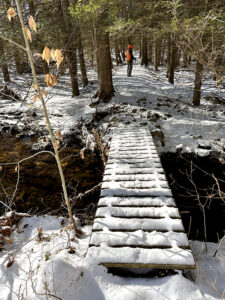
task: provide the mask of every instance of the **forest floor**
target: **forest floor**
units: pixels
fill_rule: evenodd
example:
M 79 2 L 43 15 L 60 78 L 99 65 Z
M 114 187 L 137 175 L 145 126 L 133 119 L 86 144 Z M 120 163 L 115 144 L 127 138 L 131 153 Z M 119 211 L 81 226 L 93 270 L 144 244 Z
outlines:
M 46 216 L 23 218 L 11 236 L 11 241 L 0 254 L 0 299 L 54 299 L 75 300 L 127 299 L 131 300 L 150 299 L 223 299 L 225 295 L 224 285 L 225 271 L 225 243 L 214 258 L 213 255 L 218 247 L 217 243 L 207 243 L 208 253 L 204 243 L 199 241 L 190 241 L 197 265 L 196 271 L 177 272 L 166 276 L 159 272 L 142 278 L 137 273 L 136 278 L 116 276 L 110 273 L 103 267 L 98 265 L 97 259 L 86 254 L 92 226 L 83 226 L 84 235 L 80 238 L 73 238 L 71 229 L 64 217 Z M 98 127 L 100 131 L 107 133 L 103 140 L 105 145 L 111 136 L 109 128 L 123 126 L 127 124 L 149 126 L 154 136 L 159 152 L 176 152 L 193 153 L 204 157 L 214 152 L 223 161 L 225 142 L 225 113 L 224 109 L 225 89 L 218 89 L 208 74 L 204 77 L 202 92 L 202 104 L 198 108 L 191 106 L 194 74 L 192 70 L 178 70 L 175 75 L 175 85 L 168 84 L 164 67 L 157 72 L 152 69 L 140 68 L 139 61 L 134 66 L 132 78 L 126 78 L 126 66 L 115 67 L 113 71 L 114 75 L 115 96 L 110 102 L 98 104 L 93 102 L 91 97 L 97 86 L 96 76 L 95 72 L 90 72 L 91 84 L 81 91 L 81 96 L 72 99 L 68 76 L 61 77 L 56 88 L 47 90 L 49 97 L 47 103 L 52 124 L 55 131 L 60 129 L 64 138 L 73 134 L 80 133 L 77 129 L 79 124 L 86 124 L 87 128 Z M 47 135 L 45 128 L 45 123 L 38 102 L 32 104 L 32 96 L 28 96 L 25 105 L 21 106 L 21 102 L 0 99 L 0 130 L 7 130 L 16 129 L 18 135 L 42 133 L 35 146 L 35 150 L 46 146 L 43 136 Z M 15 91 L 23 96 L 27 94 L 30 78 L 22 77 L 14 78 L 10 86 Z M 94 141 L 90 133 L 83 127 L 82 134 L 89 146 Z

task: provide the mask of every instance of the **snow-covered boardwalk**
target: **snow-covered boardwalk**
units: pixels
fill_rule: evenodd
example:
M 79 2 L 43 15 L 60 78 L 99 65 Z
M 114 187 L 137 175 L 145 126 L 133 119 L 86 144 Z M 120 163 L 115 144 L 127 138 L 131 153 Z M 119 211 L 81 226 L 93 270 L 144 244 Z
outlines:
M 114 129 L 113 134 L 108 161 L 106 166 L 100 198 L 93 227 L 93 231 L 89 246 L 89 254 L 93 256 L 99 263 L 109 267 L 148 268 L 171 268 L 176 269 L 195 268 L 195 263 L 190 249 L 188 240 L 184 230 L 180 216 L 169 187 L 157 152 L 152 137 L 148 128 L 126 127 L 128 128 Z

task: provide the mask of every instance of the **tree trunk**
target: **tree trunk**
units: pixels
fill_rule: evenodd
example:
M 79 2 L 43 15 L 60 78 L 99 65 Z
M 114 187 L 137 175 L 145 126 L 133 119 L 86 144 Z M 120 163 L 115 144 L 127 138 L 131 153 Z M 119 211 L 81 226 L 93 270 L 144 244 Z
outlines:
M 74 25 L 72 26 L 70 17 L 69 12 L 69 0 L 66 0 L 62 1 L 58 0 L 59 7 L 61 11 L 63 28 L 61 30 L 61 34 L 63 38 L 63 40 L 65 51 L 65 55 L 67 60 L 69 71 L 71 84 L 72 92 L 72 97 L 77 96 L 81 93 L 79 93 L 79 89 L 77 73 L 77 57 L 74 36 L 72 30 L 74 30 Z M 76 30 L 79 27 L 77 26 Z
M 185 50 L 183 52 L 183 62 L 182 66 L 183 68 L 187 68 L 188 66 L 188 57 Z
M 158 71 L 158 68 L 160 64 L 161 50 L 161 42 L 159 38 L 157 38 L 155 44 L 155 53 L 154 62 L 155 70 Z
M 77 35 L 78 41 L 78 51 L 80 67 L 82 79 L 83 87 L 86 87 L 88 84 L 88 80 L 86 70 L 85 60 L 84 58 L 83 47 L 81 37 L 80 29 L 79 27 Z
M 119 48 L 118 45 L 118 44 L 116 41 L 115 48 L 115 53 L 117 66 L 120 64 L 122 64 L 122 61 Z
M 142 47 L 143 47 L 142 43 L 142 39 L 140 39 L 139 46 L 139 58 L 143 57 L 142 56 Z
M 0 55 L 1 65 L 3 76 L 5 82 L 10 82 L 10 77 L 7 64 L 4 61 L 4 57 L 3 59 L 4 52 L 3 41 L 0 37 Z
M 167 49 L 167 77 L 166 75 L 167 79 L 169 76 L 170 61 L 171 59 L 171 37 L 169 34 L 167 45 L 168 46 Z
M 49 68 L 48 63 L 44 60 L 42 63 L 42 68 L 44 76 L 45 75 L 49 73 Z
M 180 50 L 178 50 L 176 51 L 175 62 L 175 70 L 178 66 L 179 68 L 180 62 L 180 58 L 181 54 Z
M 10 82 L 10 77 L 7 64 L 6 63 L 2 63 L 1 65 L 3 74 L 4 81 L 6 82 Z
M 14 59 L 16 67 L 16 72 L 19 74 L 23 74 L 23 64 L 21 63 L 21 59 L 20 54 L 18 49 L 15 49 L 14 52 Z
M 150 41 L 148 49 L 149 50 L 148 53 L 148 60 L 151 64 L 153 61 L 153 50 L 152 41 Z
M 165 51 L 166 45 L 166 41 L 164 38 L 163 41 L 162 40 L 161 45 L 163 45 L 161 51 L 160 64 L 163 65 L 164 65 L 164 61 Z
M 194 106 L 198 106 L 200 105 L 201 91 L 202 80 L 203 66 L 198 60 L 196 64 L 195 78 L 194 89 L 193 98 L 193 102 Z
M 72 48 L 70 45 L 65 52 L 68 65 L 70 77 L 72 90 L 72 96 L 79 96 L 79 90 L 77 74 L 77 60 L 76 49 L 72 49 Z
M 171 52 L 169 64 L 168 75 L 168 82 L 172 84 L 174 84 L 174 79 L 175 65 L 176 55 L 177 49 L 173 38 L 172 36 L 171 43 L 171 50 L 170 50 Z
M 95 95 L 96 99 L 97 97 L 101 100 L 108 100 L 113 96 L 114 92 L 114 90 L 112 80 L 112 67 L 111 69 L 112 64 L 110 51 L 110 47 L 109 36 L 108 32 L 105 32 L 103 28 L 99 25 L 99 20 L 97 20 L 94 27 L 94 31 L 96 47 L 97 72 L 98 74 L 98 90 Z
M 123 61 L 125 61 L 126 57 L 125 50 L 125 45 L 124 41 L 121 45 L 121 49 L 122 49 L 121 53 Z
M 144 65 L 146 68 L 148 65 L 148 54 L 147 43 L 147 39 L 145 34 L 143 34 L 142 39 L 142 52 L 141 63 L 142 67 Z

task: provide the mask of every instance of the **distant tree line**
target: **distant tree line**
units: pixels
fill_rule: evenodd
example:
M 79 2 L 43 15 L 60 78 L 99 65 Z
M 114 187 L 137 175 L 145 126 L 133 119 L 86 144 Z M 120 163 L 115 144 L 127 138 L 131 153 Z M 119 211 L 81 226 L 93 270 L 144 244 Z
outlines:
M 167 65 L 167 75 L 169 83 L 174 84 L 174 73 L 178 67 L 187 68 L 195 62 L 195 78 L 193 84 L 194 89 L 193 96 L 193 105 L 200 105 L 202 78 L 204 70 L 211 73 L 217 85 L 224 83 L 225 67 L 225 4 L 223 0 L 118 0 L 21 0 L 24 22 L 28 23 L 28 16 L 32 15 L 37 24 L 37 33 L 31 35 L 33 39 L 31 46 L 33 53 L 42 53 L 45 47 L 61 49 L 65 58 L 58 72 L 62 76 L 67 68 L 69 72 L 73 96 L 79 96 L 79 79 L 84 87 L 88 85 L 86 66 L 96 67 L 98 77 L 98 89 L 95 95 L 102 101 L 109 100 L 114 94 L 112 75 L 112 52 L 114 53 L 117 66 L 126 60 L 125 53 L 128 43 L 132 43 L 135 49 L 140 51 L 141 65 L 148 67 L 151 63 L 157 72 L 162 65 Z M 16 47 L 8 42 L 7 37 L 23 46 L 24 42 L 18 18 L 14 18 L 10 23 L 5 14 L 10 6 L 16 8 L 14 0 L 0 0 L 0 63 L 5 82 L 10 82 L 9 67 L 13 64 L 17 73 L 30 72 L 30 66 L 26 53 L 20 48 Z M 46 75 L 50 72 L 51 64 L 50 65 L 38 55 L 33 56 L 37 73 Z

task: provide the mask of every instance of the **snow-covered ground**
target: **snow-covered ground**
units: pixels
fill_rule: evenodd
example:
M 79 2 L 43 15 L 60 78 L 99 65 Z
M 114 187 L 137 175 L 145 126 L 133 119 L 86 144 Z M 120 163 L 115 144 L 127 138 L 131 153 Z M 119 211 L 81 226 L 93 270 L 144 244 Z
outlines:
M 88 253 L 85 257 L 90 236 L 91 226 L 83 227 L 84 233 L 82 238 L 74 240 L 71 229 L 66 222 L 62 225 L 63 218 L 48 216 L 38 217 L 34 216 L 30 218 L 23 218 L 18 228 L 11 236 L 13 243 L 7 246 L 4 251 L 0 253 L 0 300 L 21 299 L 29 300 L 33 299 L 96 300 L 111 299 L 128 300 L 168 299 L 172 300 L 189 299 L 195 300 L 212 299 L 224 299 L 225 293 L 225 245 L 222 246 L 215 257 L 213 257 L 217 247 L 215 243 L 207 243 L 208 253 L 206 253 L 205 244 L 198 241 L 192 242 L 192 248 L 197 264 L 197 271 L 186 271 L 186 278 L 180 270 L 174 275 L 170 275 L 160 278 L 134 278 L 115 276 L 107 272 L 107 268 L 98 265 L 98 257 L 91 257 Z M 15 262 L 7 269 L 7 262 L 13 257 Z M 41 227 L 43 229 L 41 237 L 38 236 Z
M 87 254 L 87 247 L 90 237 L 91 227 L 83 227 L 84 235 L 79 239 L 73 239 L 71 229 L 63 219 L 51 216 L 25 218 L 20 222 L 19 227 L 11 236 L 12 244 L 8 244 L 0 255 L 0 300 L 27 299 L 51 299 L 76 300 L 127 299 L 131 300 L 150 299 L 190 299 L 194 300 L 203 299 L 223 299 L 225 295 L 225 242 L 215 257 L 213 256 L 218 245 L 213 243 L 207 243 L 208 253 L 203 242 L 195 241 L 191 243 L 198 270 L 186 272 L 186 278 L 180 271 L 175 275 L 169 275 L 162 278 L 126 278 L 110 275 L 104 267 L 98 265 L 98 259 Z M 181 150 L 206 155 L 213 151 L 223 151 L 225 142 L 225 119 L 224 104 L 214 104 L 203 99 L 207 96 L 218 95 L 225 99 L 225 90 L 218 90 L 211 78 L 205 78 L 202 90 L 202 105 L 198 108 L 191 106 L 193 87 L 193 72 L 180 70 L 175 74 L 175 85 L 168 84 L 165 75 L 165 69 L 155 72 L 152 68 L 148 69 L 140 67 L 138 61 L 133 70 L 133 77 L 126 78 L 126 65 L 114 68 L 114 85 L 116 90 L 115 97 L 108 103 L 104 103 L 94 108 L 88 106 L 92 101 L 91 97 L 96 87 L 96 74 L 92 73 L 91 77 L 94 83 L 81 92 L 81 96 L 72 99 L 68 76 L 61 77 L 57 88 L 47 89 L 49 97 L 47 104 L 52 124 L 55 131 L 60 129 L 63 135 L 70 133 L 79 121 L 87 122 L 92 119 L 92 114 L 96 112 L 113 111 L 100 121 L 100 126 L 110 125 L 119 127 L 127 124 L 148 126 L 152 131 L 161 130 L 163 134 L 157 144 L 160 151 L 172 151 Z M 23 105 L 19 102 L 7 100 L 0 100 L 0 113 L 1 117 L 0 128 L 8 124 L 16 124 L 21 129 L 29 125 L 34 133 L 37 128 L 44 128 L 45 123 L 38 101 L 31 106 L 31 98 Z M 19 81 L 15 78 L 11 84 L 14 90 L 20 85 L 22 95 L 27 94 L 23 89 L 24 77 L 18 77 Z M 14 262 L 7 268 L 7 263 L 13 258 Z
M 93 84 L 82 90 L 79 97 L 72 98 L 70 84 L 68 76 L 64 76 L 60 78 L 58 86 L 51 89 L 47 89 L 48 95 L 47 106 L 54 131 L 60 129 L 63 135 L 70 133 L 76 126 L 79 121 L 87 122 L 91 120 L 93 113 L 113 109 L 113 112 L 104 118 L 100 123 L 108 123 L 112 126 L 122 126 L 127 123 L 148 125 L 151 130 L 163 131 L 164 136 L 162 143 L 158 143 L 158 150 L 162 152 L 181 150 L 185 152 L 193 152 L 203 156 L 208 154 L 212 151 L 222 151 L 225 143 L 225 115 L 224 104 L 214 104 L 205 98 L 218 96 L 225 101 L 225 89 L 219 89 L 209 75 L 205 75 L 202 88 L 202 103 L 200 107 L 193 107 L 191 103 L 193 91 L 194 74 L 192 70 L 178 70 L 175 74 L 175 85 L 169 84 L 165 75 L 167 70 L 164 68 L 157 72 L 151 67 L 147 69 L 141 67 L 138 59 L 133 70 L 133 76 L 129 78 L 126 77 L 126 65 L 115 67 L 113 71 L 114 74 L 113 79 L 116 92 L 114 97 L 108 104 L 106 103 L 94 107 L 89 105 L 92 101 L 91 97 L 94 93 L 94 91 L 97 86 L 96 75 L 94 71 L 88 72 Z M 39 129 L 43 130 L 45 124 L 42 111 L 39 109 L 40 105 L 39 100 L 31 106 L 32 100 L 27 100 L 23 106 L 20 102 L 6 100 L 0 100 L 1 116 L 1 127 L 7 123 L 16 124 L 21 128 L 29 125 L 33 131 Z M 23 77 L 18 76 L 11 84 L 12 88 L 18 90 L 18 83 L 22 94 L 25 95 L 27 91 L 23 88 L 28 80 Z M 14 114 L 18 114 L 16 119 Z

